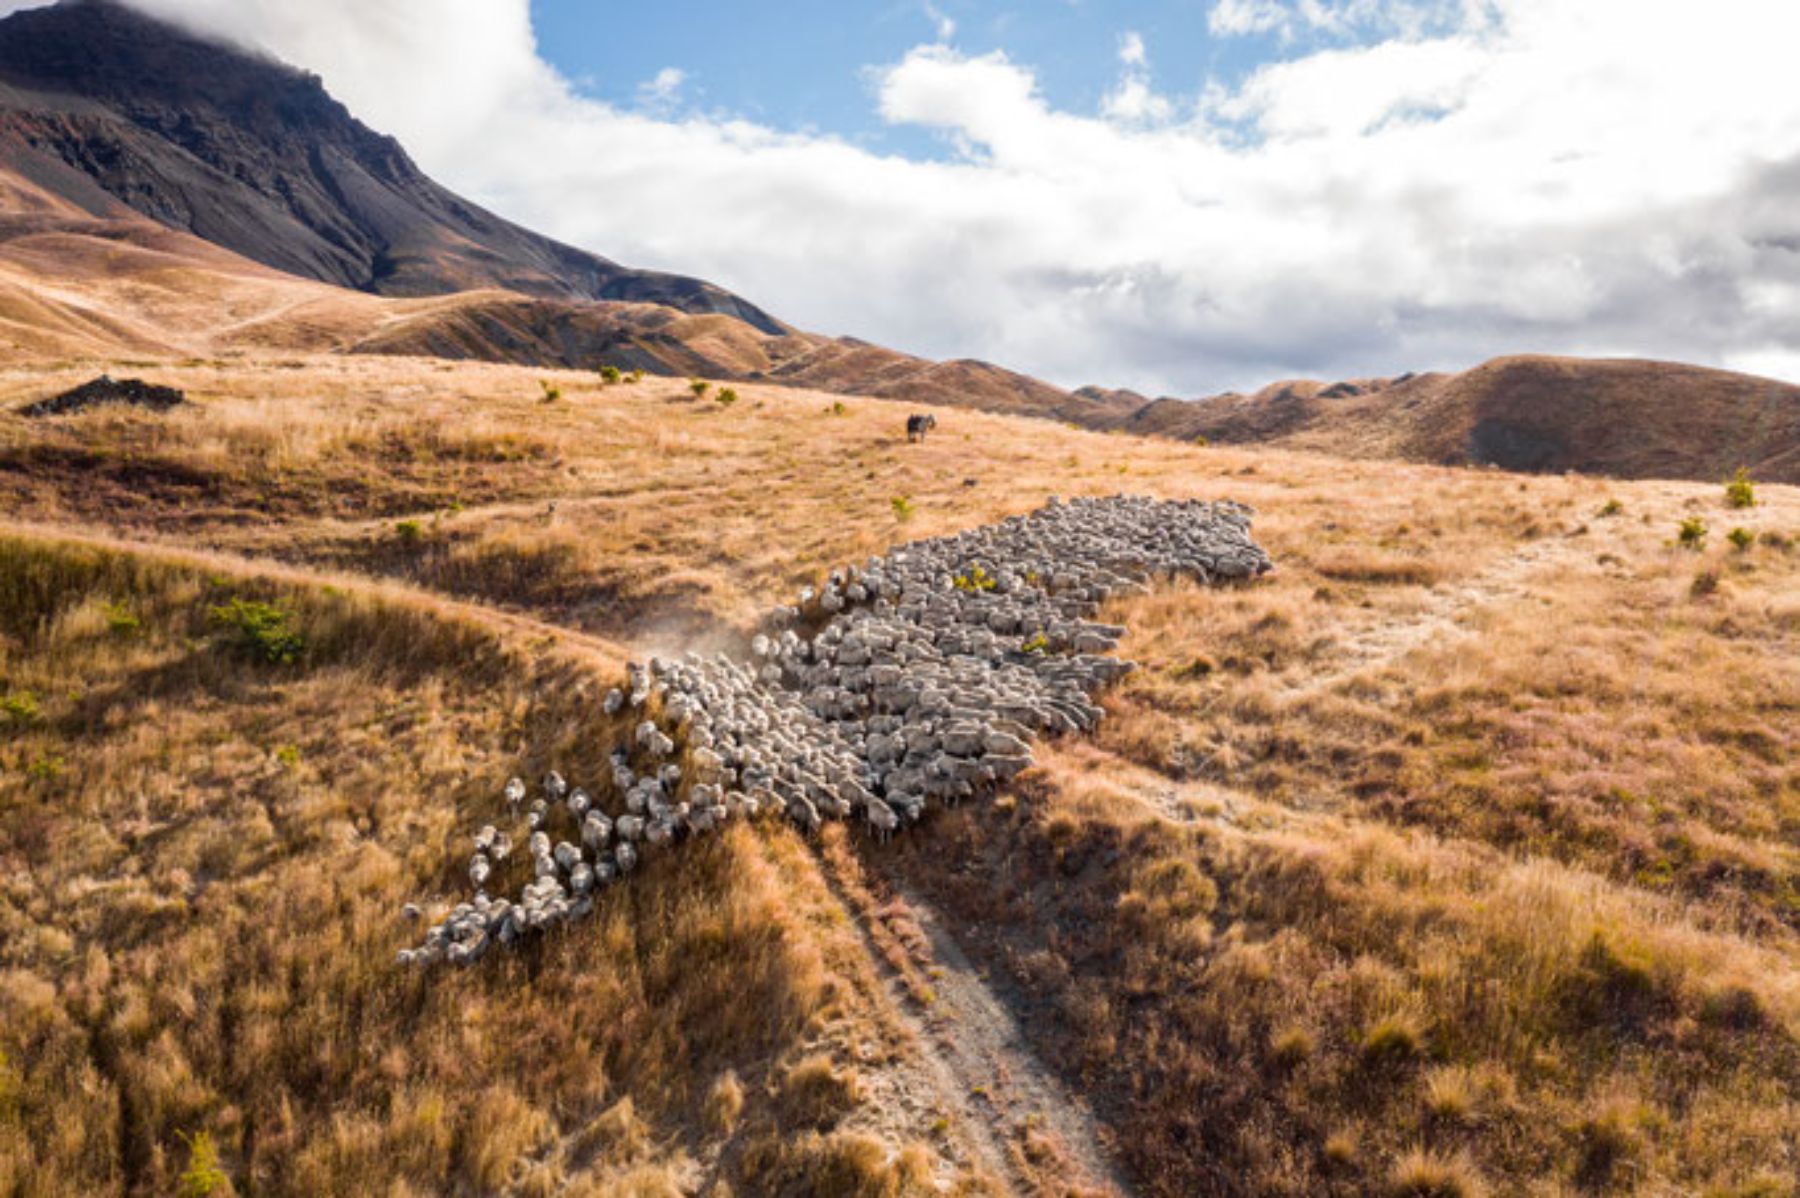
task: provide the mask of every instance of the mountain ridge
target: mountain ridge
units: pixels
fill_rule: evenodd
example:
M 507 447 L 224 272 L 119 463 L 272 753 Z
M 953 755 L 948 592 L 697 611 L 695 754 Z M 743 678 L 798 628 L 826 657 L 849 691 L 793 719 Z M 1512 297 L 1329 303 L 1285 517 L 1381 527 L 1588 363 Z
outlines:
M 775 336 L 785 324 L 748 301 L 702 280 L 630 268 L 523 229 L 452 193 L 423 174 L 397 140 L 366 127 L 326 91 L 318 76 L 222 43 L 201 39 L 110 0 L 67 0 L 52 7 L 24 10 L 0 22 L 0 143 L 9 155 L 38 159 L 41 179 L 97 216 L 95 189 L 134 211 L 289 273 L 376 294 L 413 298 L 492 285 L 548 298 L 662 303 L 685 311 L 727 313 Z

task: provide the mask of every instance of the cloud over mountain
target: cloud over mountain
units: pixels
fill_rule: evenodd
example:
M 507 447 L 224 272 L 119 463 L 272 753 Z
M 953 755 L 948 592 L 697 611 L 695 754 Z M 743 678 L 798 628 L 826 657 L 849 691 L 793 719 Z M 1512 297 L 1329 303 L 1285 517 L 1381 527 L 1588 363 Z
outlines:
M 878 155 L 831 136 L 795 133 L 678 105 L 679 89 L 636 111 L 580 97 L 537 53 L 527 0 L 316 0 L 302 10 L 281 0 L 135 0 L 145 10 L 258 46 L 317 71 L 353 109 L 401 138 L 430 172 L 520 222 L 638 263 L 708 276 L 806 327 L 850 333 L 935 356 L 978 355 L 1069 384 L 1095 380 L 1187 395 L 1297 374 L 1336 377 L 1465 364 L 1515 350 L 1655 355 L 1800 377 L 1800 101 L 1786 62 L 1800 14 L 1759 0 L 1720 0 L 1705 11 L 1625 0 L 1466 0 L 1450 3 L 1219 0 L 1214 33 L 1289 38 L 1286 51 L 1235 88 L 1156 76 L 1157 43 L 1128 33 L 1093 52 L 1118 58 L 1119 85 L 1095 111 L 1063 111 L 1043 96 L 1029 63 L 957 51 L 951 36 L 869 71 L 871 102 L 887 121 L 938 130 L 954 150 L 941 162 Z

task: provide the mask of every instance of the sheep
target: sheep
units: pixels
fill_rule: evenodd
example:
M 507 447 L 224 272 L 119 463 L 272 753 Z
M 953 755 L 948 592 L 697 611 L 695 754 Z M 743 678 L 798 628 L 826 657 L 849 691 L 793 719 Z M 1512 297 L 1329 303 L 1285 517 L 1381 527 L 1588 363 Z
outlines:
M 801 592 L 799 606 L 775 609 L 744 662 L 694 656 L 629 667 L 630 694 L 615 687 L 601 704 L 610 716 L 630 707 L 663 712 L 662 720 L 641 717 L 607 763 L 612 783 L 629 812 L 614 822 L 552 770 L 528 815 L 534 874 L 514 908 L 479 891 L 511 845 L 491 824 L 477 832 L 470 874 L 478 893 L 397 958 L 405 965 L 474 960 L 491 940 L 502 944 L 592 910 L 592 891 L 636 869 L 641 843 L 664 844 L 710 831 L 732 816 L 775 812 L 812 831 L 829 818 L 863 818 L 877 842 L 922 818 L 927 802 L 953 804 L 985 792 L 1031 767 L 1033 740 L 1046 733 L 1089 731 L 1104 715 L 1094 696 L 1135 666 L 1107 655 L 1126 630 L 1094 622 L 1102 602 L 1112 595 L 1141 593 L 1152 574 L 1181 574 L 1201 580 L 1253 577 L 1269 568 L 1267 556 L 1248 539 L 1249 512 L 1236 506 L 1121 499 L 1052 501 L 1037 513 L 953 536 L 903 546 L 882 558 L 831 572 L 823 586 Z M 550 849 L 548 802 L 564 802 L 580 827 L 580 848 L 565 841 Z M 515 818 L 526 787 L 514 777 L 504 791 Z M 630 768 L 634 747 L 646 763 L 643 777 Z M 921 416 L 920 441 L 937 422 Z M 819 623 L 799 622 L 802 609 Z

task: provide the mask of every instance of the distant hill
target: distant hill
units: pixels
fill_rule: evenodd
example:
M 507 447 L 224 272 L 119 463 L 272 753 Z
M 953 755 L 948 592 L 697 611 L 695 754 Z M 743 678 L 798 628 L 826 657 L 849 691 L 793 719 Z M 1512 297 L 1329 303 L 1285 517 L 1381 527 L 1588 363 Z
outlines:
M 1542 356 L 1508 356 L 1461 373 L 1437 373 L 1340 382 L 1288 381 L 1248 394 L 1229 393 L 1195 401 L 1157 400 L 1140 407 L 1123 425 L 1131 431 L 1233 444 L 1260 443 L 1360 458 L 1395 458 L 1445 464 L 1491 465 L 1512 471 L 1592 473 L 1627 478 L 1721 478 L 1742 465 L 1768 481 L 1800 482 L 1800 387 L 1765 378 L 1681 364 L 1631 359 L 1600 360 Z
M 317 76 L 188 34 L 107 0 L 66 0 L 54 6 L 20 12 L 0 22 L 0 160 L 41 187 L 100 217 L 123 207 L 287 273 L 385 296 L 419 297 L 493 286 L 545 298 L 659 303 L 688 312 L 728 314 L 775 335 L 785 326 L 753 304 L 702 280 L 632 269 L 527 231 L 471 204 L 425 177 L 398 142 L 368 129 L 326 92 Z

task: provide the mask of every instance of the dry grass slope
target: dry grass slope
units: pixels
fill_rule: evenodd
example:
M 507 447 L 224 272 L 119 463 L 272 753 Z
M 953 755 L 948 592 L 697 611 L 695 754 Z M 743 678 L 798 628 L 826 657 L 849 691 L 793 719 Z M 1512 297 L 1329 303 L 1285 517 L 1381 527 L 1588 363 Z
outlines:
M 798 1181 L 846 1167 L 813 1134 L 821 1121 L 856 1120 L 857 1094 L 823 1090 L 793 1116 L 769 1096 L 747 1102 L 727 1126 L 698 1119 L 716 1077 L 771 1095 L 795 1069 L 857 1058 L 879 1067 L 906 1054 L 873 1000 L 870 978 L 808 855 L 790 835 L 739 829 L 609 897 L 593 921 L 484 970 L 428 979 L 393 968 L 400 904 L 421 894 L 458 892 L 462 837 L 498 807 L 498 785 L 513 768 L 594 767 L 596 673 L 585 659 L 531 645 L 481 618 L 256 573 L 198 570 L 188 561 L 13 537 L 0 541 L 1 840 L 5 881 L 0 911 L 0 1190 L 19 1194 L 171 1193 L 193 1160 L 192 1137 L 205 1134 L 237 1187 L 261 1193 L 674 1193 L 760 1174 L 774 1156 Z M 281 664 L 212 615 L 234 601 L 268 604 L 305 643 Z M 936 1152 L 913 1150 L 906 1177 L 956 1174 Z M 879 1181 L 890 1166 L 861 1163 Z
M 35 423 L 0 414 L 0 500 L 15 521 L 166 546 L 133 554 L 10 541 L 0 595 L 5 692 L 31 694 L 0 743 L 6 922 L 0 1124 L 9 1169 L 49 1192 L 163 1186 L 188 1160 L 176 1132 L 210 1131 L 231 1174 L 271 1189 L 352 1174 L 383 1190 L 692 1192 L 723 1179 L 738 1193 L 896 1193 L 973 1177 L 957 1134 L 883 1119 L 912 1052 L 887 1015 L 870 956 L 804 843 L 776 831 L 741 831 L 615 895 L 603 918 L 541 951 L 423 985 L 387 971 L 399 901 L 453 882 L 454 836 L 477 823 L 504 774 L 591 752 L 596 636 L 650 650 L 731 638 L 820 571 L 896 543 L 1032 509 L 1050 493 L 1233 497 L 1253 504 L 1279 573 L 1241 591 L 1172 586 L 1113 605 L 1141 671 L 1107 699 L 1112 717 L 1094 742 L 1062 745 L 1000 802 L 939 820 L 889 854 L 863 853 L 863 884 L 924 896 L 1019 1012 L 1039 1057 L 1094 1102 L 1131 1179 L 1150 1194 L 1794 1193 L 1800 1162 L 1800 491 L 1762 485 L 1755 508 L 1731 509 L 1717 483 L 1604 483 L 1139 440 L 994 415 L 956 413 L 922 446 L 905 445 L 902 405 L 750 384 L 728 408 L 666 381 L 604 387 L 594 375 L 401 360 L 257 357 L 114 368 L 185 388 L 196 403 L 169 417 L 111 410 Z M 227 652 L 204 611 L 239 590 L 295 611 L 314 648 L 296 668 L 272 668 Z M 0 373 L 5 409 L 83 380 L 91 368 L 42 365 Z M 884 941 L 885 966 L 914 996 L 929 993 L 931 968 Z M 1678 543 L 1683 520 L 1708 527 L 1698 549 Z

